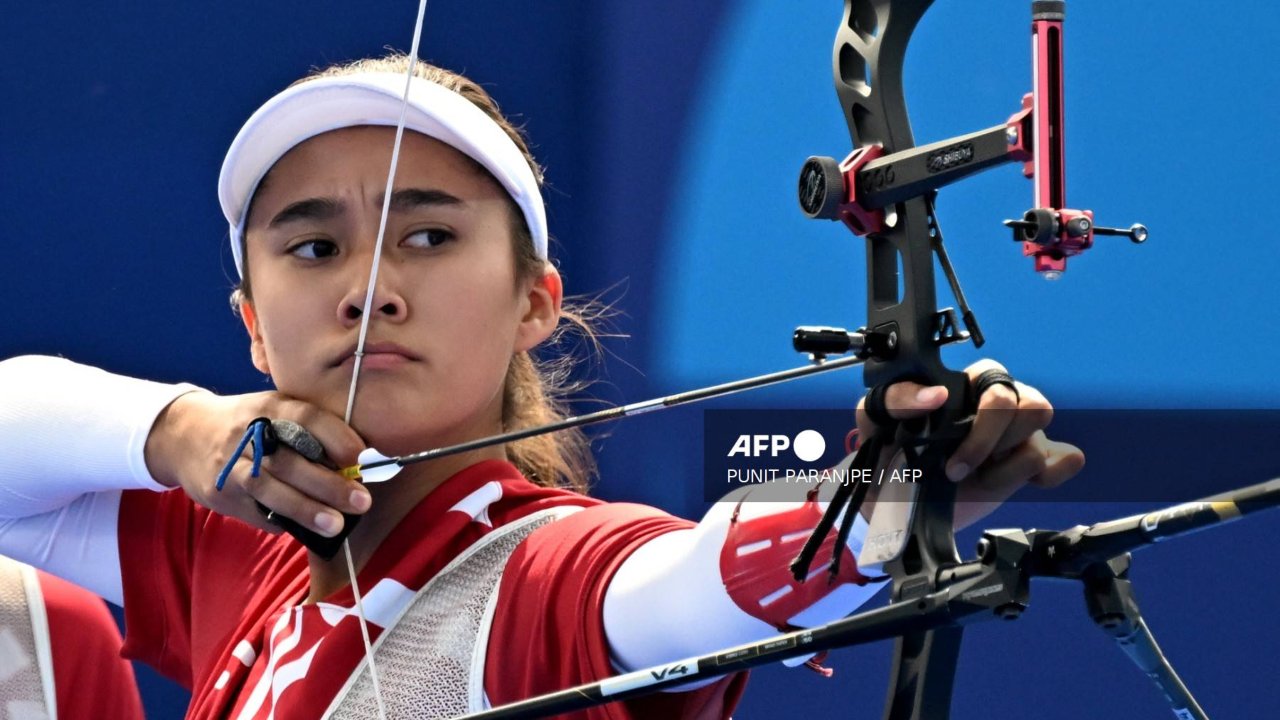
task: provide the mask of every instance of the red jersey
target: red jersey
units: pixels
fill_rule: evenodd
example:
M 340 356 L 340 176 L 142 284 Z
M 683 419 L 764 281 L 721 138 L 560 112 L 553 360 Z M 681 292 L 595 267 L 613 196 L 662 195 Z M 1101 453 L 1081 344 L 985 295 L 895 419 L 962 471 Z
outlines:
M 102 600 L 82 589 L 59 578 L 41 572 L 37 575 L 47 617 L 58 718 L 101 718 L 105 720 L 142 720 L 144 715 L 132 667 L 121 655 L 121 637 L 115 622 Z
M 314 604 L 302 604 L 310 589 L 307 551 L 287 535 L 271 535 L 193 504 L 182 492 L 125 491 L 121 504 L 119 531 L 127 629 L 126 655 L 149 663 L 193 692 L 187 717 L 301 720 L 321 717 L 366 655 L 349 587 Z M 454 558 L 495 528 L 549 508 L 574 505 L 585 509 L 534 530 L 516 549 L 503 570 L 485 658 L 484 691 L 494 705 L 612 676 L 602 617 L 604 594 L 612 575 L 633 550 L 659 534 L 689 527 L 690 523 L 645 506 L 603 503 L 568 491 L 535 486 L 506 461 L 484 461 L 459 472 L 427 496 L 388 535 L 358 576 L 372 640 L 410 604 L 420 589 Z M 578 713 L 580 718 L 620 720 L 638 717 L 726 717 L 743 689 L 741 676 L 694 692 L 670 693 Z

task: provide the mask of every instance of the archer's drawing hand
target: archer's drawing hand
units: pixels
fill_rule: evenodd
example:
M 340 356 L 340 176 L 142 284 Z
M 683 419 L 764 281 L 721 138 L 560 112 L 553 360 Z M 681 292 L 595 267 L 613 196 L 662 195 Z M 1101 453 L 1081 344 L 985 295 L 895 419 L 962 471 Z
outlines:
M 194 501 L 218 513 L 235 517 L 259 529 L 274 533 L 280 528 L 266 521 L 256 502 L 325 536 L 334 536 L 343 526 L 342 512 L 360 514 L 370 509 L 371 496 L 361 483 L 346 479 L 337 472 L 308 461 L 284 445 L 264 459 L 258 478 L 251 477 L 250 449 L 246 449 L 234 467 L 221 491 L 215 490 L 216 479 L 252 420 L 259 417 L 293 420 L 307 429 L 319 440 L 329 458 L 340 467 L 353 465 L 366 443 L 338 417 L 315 406 L 271 392 L 226 396 L 194 391 L 179 397 L 162 412 L 153 426 L 145 446 L 146 465 L 154 478 L 162 484 L 182 488 Z
M 990 386 L 979 398 L 977 414 L 970 432 L 948 461 L 946 468 L 948 478 L 959 483 L 955 516 L 956 529 L 962 528 L 988 515 L 1025 484 L 1051 489 L 1076 475 L 1085 464 L 1083 451 L 1071 444 L 1049 440 L 1044 431 L 1053 417 L 1053 407 L 1035 387 L 1016 381 L 1017 393 L 1003 384 Z M 939 386 L 925 386 L 911 382 L 900 382 L 888 388 L 884 402 L 894 419 L 908 419 L 922 416 L 942 406 L 947 398 L 947 388 Z M 965 369 L 971 383 L 986 370 L 1006 370 L 994 360 L 981 360 Z M 857 406 L 857 423 L 860 437 L 868 437 L 876 429 L 864 410 L 865 396 Z

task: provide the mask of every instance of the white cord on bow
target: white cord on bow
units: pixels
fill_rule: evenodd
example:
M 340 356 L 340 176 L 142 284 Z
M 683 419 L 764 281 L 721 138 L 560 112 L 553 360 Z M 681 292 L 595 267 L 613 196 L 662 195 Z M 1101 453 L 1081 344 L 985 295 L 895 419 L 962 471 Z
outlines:
M 394 183 L 406 120 L 411 83 L 415 72 L 427 0 L 420 0 L 408 62 L 400 116 L 397 125 L 377 236 L 374 249 L 366 296 L 364 301 L 351 381 L 344 418 L 345 422 L 351 423 L 359 378 L 375 292 Z M 344 541 L 343 548 L 363 641 L 369 671 L 380 719 L 387 720 L 388 715 L 382 695 L 371 641 L 349 541 Z

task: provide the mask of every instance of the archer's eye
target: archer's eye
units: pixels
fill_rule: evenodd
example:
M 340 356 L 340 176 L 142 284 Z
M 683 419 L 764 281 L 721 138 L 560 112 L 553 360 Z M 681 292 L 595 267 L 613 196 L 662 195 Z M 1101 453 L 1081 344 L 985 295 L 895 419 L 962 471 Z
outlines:
M 288 253 L 296 257 L 307 259 L 320 259 L 330 257 L 336 255 L 338 251 L 337 245 L 331 241 L 325 240 L 309 240 L 296 244 L 288 249 Z
M 404 244 L 417 248 L 433 248 L 455 239 L 455 234 L 447 230 L 436 228 L 428 228 L 411 232 L 406 236 Z

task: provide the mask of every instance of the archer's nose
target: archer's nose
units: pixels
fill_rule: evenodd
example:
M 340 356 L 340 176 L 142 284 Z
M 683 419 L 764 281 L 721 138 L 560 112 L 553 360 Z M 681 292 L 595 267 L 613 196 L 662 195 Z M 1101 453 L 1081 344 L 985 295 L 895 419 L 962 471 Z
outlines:
M 371 310 L 370 322 L 377 320 L 396 323 L 403 322 L 407 316 L 407 305 L 402 295 L 390 289 L 380 280 L 376 286 L 370 302 L 366 288 L 355 288 L 342 298 L 337 310 L 339 321 L 349 328 L 360 324 L 367 303 Z

